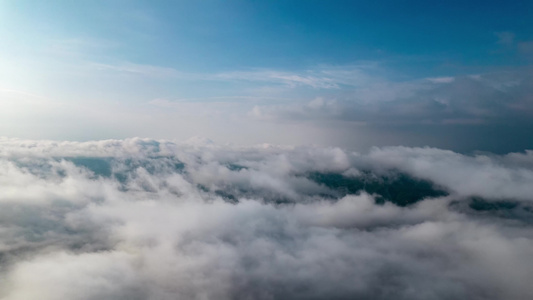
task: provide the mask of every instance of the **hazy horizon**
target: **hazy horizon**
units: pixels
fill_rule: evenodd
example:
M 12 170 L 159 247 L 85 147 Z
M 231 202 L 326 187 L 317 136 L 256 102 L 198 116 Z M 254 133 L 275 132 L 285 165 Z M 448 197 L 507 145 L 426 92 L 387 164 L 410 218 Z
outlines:
M 430 4 L 423 1 L 387 2 L 374 4 L 354 1 L 336 1 L 329 4 L 313 1 L 282 1 L 251 3 L 244 1 L 155 1 L 97 1 L 83 2 L 53 1 L 45 3 L 2 0 L 0 4 L 2 46 L 0 50 L 0 136 L 34 139 L 74 140 L 81 141 L 138 137 L 178 140 L 199 136 L 221 143 L 251 144 L 266 143 L 292 145 L 315 144 L 361 150 L 376 146 L 429 146 L 463 152 L 484 151 L 503 153 L 532 149 L 533 35 L 530 1 L 476 1 Z

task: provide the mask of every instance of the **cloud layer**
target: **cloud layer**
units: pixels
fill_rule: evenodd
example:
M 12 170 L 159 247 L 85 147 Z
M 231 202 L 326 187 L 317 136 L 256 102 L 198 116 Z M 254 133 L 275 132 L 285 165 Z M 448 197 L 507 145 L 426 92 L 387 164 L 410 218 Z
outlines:
M 364 154 L 349 152 L 337 148 L 258 146 L 244 148 L 218 145 L 199 139 L 180 144 L 146 139 L 111 140 L 80 143 L 0 139 L 0 300 L 41 299 L 391 299 L 527 299 L 533 297 L 531 281 L 533 266 L 532 202 L 533 156 L 531 152 L 502 155 L 483 154 L 469 156 L 435 148 L 377 147 Z

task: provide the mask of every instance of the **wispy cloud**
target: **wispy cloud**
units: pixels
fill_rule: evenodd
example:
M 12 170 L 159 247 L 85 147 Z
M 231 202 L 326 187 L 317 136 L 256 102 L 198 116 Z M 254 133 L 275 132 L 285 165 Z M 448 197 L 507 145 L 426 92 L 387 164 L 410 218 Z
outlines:
M 498 39 L 497 43 L 499 44 L 508 46 L 513 44 L 515 41 L 515 34 L 512 32 L 507 31 L 504 31 L 500 32 L 496 32 L 495 34 Z
M 91 68 L 98 71 L 109 71 L 128 74 L 160 78 L 180 78 L 188 77 L 187 74 L 180 72 L 176 69 L 151 65 L 141 64 L 136 64 L 127 62 L 114 64 L 107 64 L 90 62 L 88 65 Z
M 92 38 L 72 37 L 74 38 L 56 39 L 51 39 L 46 41 L 45 51 L 49 54 L 53 55 L 71 57 L 76 57 L 82 59 L 92 58 L 100 56 L 106 56 L 109 51 L 117 48 L 121 45 L 119 42 L 103 39 Z
M 333 89 L 340 88 L 333 78 L 324 76 L 320 77 L 312 74 L 284 72 L 276 71 L 260 70 L 258 71 L 239 71 L 216 74 L 209 78 L 233 81 L 246 81 L 264 83 L 282 84 L 291 87 L 305 86 L 314 88 Z
M 454 81 L 456 79 L 453 77 L 435 77 L 431 78 L 427 78 L 427 80 L 433 83 L 450 83 Z
M 506 72 L 479 74 L 474 77 L 469 76 L 455 77 L 438 77 L 402 82 L 377 82 L 367 88 L 353 88 L 343 94 L 332 94 L 324 99 L 325 103 L 335 103 L 335 110 L 325 109 L 327 106 L 319 106 L 314 111 L 309 110 L 306 103 L 289 104 L 275 107 L 255 107 L 253 115 L 264 116 L 267 111 L 270 118 L 274 118 L 277 113 L 279 117 L 290 117 L 296 111 L 308 118 L 317 118 L 321 117 L 342 120 L 363 121 L 373 123 L 412 123 L 473 124 L 501 122 L 512 116 L 515 121 L 527 122 L 530 115 L 531 110 L 522 108 L 533 107 L 531 100 L 526 95 L 530 89 L 531 78 L 530 69 L 513 73 Z
M 348 87 L 361 86 L 383 80 L 384 79 L 377 74 L 383 71 L 375 64 L 365 63 L 367 64 L 340 66 L 317 66 L 312 69 L 297 71 L 262 70 L 236 71 L 216 74 L 211 78 L 216 79 L 245 81 L 269 84 L 281 84 L 291 88 L 300 87 L 308 87 L 316 89 L 340 89 L 344 87 Z

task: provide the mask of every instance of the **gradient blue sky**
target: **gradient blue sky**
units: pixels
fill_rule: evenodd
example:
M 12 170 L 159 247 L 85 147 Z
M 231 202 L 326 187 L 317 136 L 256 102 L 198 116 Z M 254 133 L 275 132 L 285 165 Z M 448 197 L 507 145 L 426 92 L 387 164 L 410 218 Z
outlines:
M 201 136 L 220 142 L 246 143 L 320 144 L 362 149 L 375 145 L 435 146 L 463 151 L 482 150 L 501 152 L 533 148 L 533 95 L 533 1 L 359 1 L 0 1 L 0 136 L 81 140 L 138 136 L 173 139 Z

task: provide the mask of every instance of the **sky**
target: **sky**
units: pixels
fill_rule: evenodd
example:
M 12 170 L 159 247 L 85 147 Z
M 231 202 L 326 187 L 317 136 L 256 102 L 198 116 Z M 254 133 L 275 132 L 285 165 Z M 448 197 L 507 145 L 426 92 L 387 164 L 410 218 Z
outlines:
M 513 300 L 533 299 L 533 1 L 267 1 L 52 1 L 0 0 L 0 300 L 57 300 L 286 299 Z
M 177 140 L 200 137 L 223 143 L 249 145 L 261 143 L 336 146 L 363 151 L 373 146 L 432 146 L 463 152 L 482 151 L 504 153 L 532 148 L 533 112 L 533 3 L 528 1 L 382 1 L 375 3 L 360 1 L 63 1 L 2 1 L 0 8 L 0 137 L 85 141 L 104 139 L 138 137 Z

